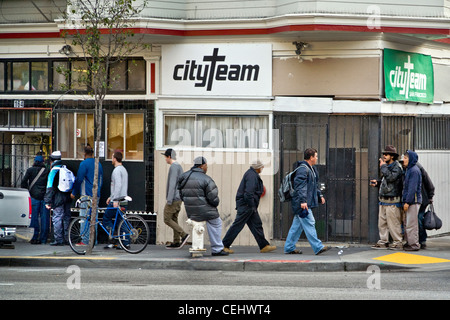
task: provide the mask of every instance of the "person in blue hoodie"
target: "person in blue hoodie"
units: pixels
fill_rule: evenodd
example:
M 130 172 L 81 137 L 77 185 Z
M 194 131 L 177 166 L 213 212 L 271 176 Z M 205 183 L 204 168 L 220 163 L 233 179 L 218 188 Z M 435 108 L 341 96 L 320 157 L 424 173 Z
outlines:
M 80 164 L 74 184 L 71 196 L 72 200 L 76 198 L 76 196 L 80 195 L 80 217 L 86 217 L 90 207 L 93 196 L 93 187 L 95 166 L 94 149 L 89 145 L 87 145 L 84 150 L 85 154 L 85 159 Z M 102 186 L 103 176 L 103 171 L 101 163 L 99 161 L 98 166 L 98 183 L 97 202 L 100 198 L 100 191 Z M 89 242 L 89 233 L 85 234 L 82 240 L 78 245 L 87 245 Z M 82 230 L 85 226 L 81 226 Z
M 418 161 L 418 156 L 416 152 L 409 150 L 407 150 L 403 157 L 404 165 L 406 168 L 402 198 L 403 208 L 406 215 L 405 236 L 407 243 L 404 247 L 404 251 L 418 251 L 420 248 L 418 230 L 418 215 L 420 206 L 422 202 L 422 175 L 418 166 L 416 165 Z
M 316 149 L 309 148 L 304 151 L 304 161 L 298 161 L 295 167 L 299 167 L 295 174 L 294 183 L 294 194 L 292 198 L 292 207 L 294 214 L 294 218 L 285 243 L 284 250 L 285 254 L 298 254 L 303 253 L 295 247 L 302 233 L 304 231 L 308 240 L 316 255 L 320 254 L 330 249 L 330 246 L 324 246 L 318 238 L 315 226 L 315 220 L 311 209 L 318 207 L 319 203 L 324 204 L 325 200 L 319 188 L 319 178 L 317 170 L 314 166 L 318 160 L 318 154 Z

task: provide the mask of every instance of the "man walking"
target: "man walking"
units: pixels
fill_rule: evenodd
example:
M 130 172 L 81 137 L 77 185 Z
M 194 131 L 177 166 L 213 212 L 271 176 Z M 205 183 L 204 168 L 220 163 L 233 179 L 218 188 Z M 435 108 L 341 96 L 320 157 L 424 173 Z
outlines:
M 178 217 L 181 207 L 181 202 L 180 193 L 177 187 L 179 178 L 183 173 L 181 165 L 176 160 L 176 151 L 170 148 L 161 154 L 165 155 L 166 163 L 170 165 L 170 166 L 166 188 L 166 204 L 164 208 L 164 223 L 173 229 L 173 242 L 165 248 L 169 249 L 178 249 L 184 246 L 187 241 L 189 236 L 178 223 Z
M 422 195 L 421 191 L 422 187 L 422 176 L 419 168 L 416 164 L 418 160 L 418 154 L 408 149 L 404 155 L 404 166 L 406 166 L 406 170 L 403 188 L 403 193 L 402 197 L 403 207 L 406 215 L 405 236 L 407 243 L 404 247 L 404 251 L 418 251 L 420 248 L 418 230 L 418 216 L 420 204 L 422 203 Z
M 376 249 L 382 249 L 403 250 L 403 244 L 401 224 L 402 224 L 401 202 L 402 184 L 403 171 L 401 166 L 397 160 L 398 154 L 395 147 L 388 145 L 383 152 L 383 157 L 379 159 L 379 163 L 381 171 L 382 177 L 381 181 L 371 180 L 370 185 L 374 187 L 379 186 L 379 213 L 378 224 L 380 240 L 371 248 Z M 389 245 L 389 234 L 393 241 L 392 245 Z
M 258 160 L 251 164 L 251 166 L 244 175 L 239 186 L 236 196 L 236 206 L 237 214 L 233 223 L 223 239 L 224 250 L 229 253 L 234 253 L 234 251 L 230 249 L 230 246 L 243 228 L 246 223 L 255 238 L 261 253 L 270 252 L 275 250 L 277 246 L 271 246 L 264 236 L 264 232 L 261 219 L 257 210 L 261 196 L 264 190 L 262 179 L 259 177 L 264 167 L 262 163 Z
M 115 218 L 117 210 L 114 208 L 122 207 L 126 210 L 128 203 L 124 198 L 127 196 L 128 182 L 128 173 L 122 162 L 123 157 L 121 152 L 115 151 L 112 157 L 112 164 L 114 167 L 111 178 L 111 182 L 110 189 L 111 193 L 106 202 L 107 204 L 107 208 L 103 216 L 103 224 L 107 230 L 111 230 L 111 232 L 115 232 L 112 229 L 114 225 L 112 219 Z M 113 244 L 108 244 L 105 249 L 113 248 Z M 117 221 L 116 224 L 117 224 L 121 221 Z M 117 249 L 121 249 L 119 246 Z
M 178 181 L 178 188 L 180 191 L 180 196 L 184 204 L 188 218 L 194 221 L 206 221 L 206 225 L 211 245 L 212 256 L 217 256 L 228 255 L 224 248 L 221 238 L 222 226 L 222 222 L 217 207 L 220 201 L 218 195 L 218 189 L 212 178 L 206 175 L 207 169 L 207 162 L 205 158 L 201 156 L 194 159 L 194 166 L 180 177 Z
M 324 246 L 317 236 L 315 225 L 315 220 L 311 209 L 318 207 L 319 201 L 324 204 L 325 200 L 319 188 L 319 179 L 317 170 L 314 166 L 318 160 L 317 149 L 309 148 L 304 151 L 304 161 L 297 161 L 296 166 L 297 170 L 295 174 L 294 183 L 294 194 L 292 198 L 292 207 L 294 214 L 294 218 L 285 243 L 284 250 L 285 254 L 299 254 L 303 252 L 295 248 L 296 244 L 302 233 L 304 231 L 308 240 L 316 255 L 320 254 L 330 249 L 328 246 Z
M 94 151 L 92 147 L 88 145 L 84 148 L 85 155 L 85 159 L 80 164 L 74 184 L 71 196 L 74 200 L 76 196 L 81 195 L 80 200 L 80 216 L 84 218 L 87 214 L 93 197 L 93 187 L 95 166 Z M 100 198 L 100 191 L 102 186 L 103 178 L 103 171 L 101 163 L 99 161 L 98 176 L 98 185 L 97 200 L 101 199 Z M 89 243 L 89 233 L 86 233 L 83 237 L 81 245 L 85 245 Z M 81 226 L 81 230 L 83 230 L 83 226 Z
M 49 245 L 56 246 L 61 246 L 68 242 L 68 229 L 71 217 L 70 207 L 71 203 L 70 192 L 63 192 L 58 189 L 59 178 L 60 176 L 60 171 L 62 164 L 60 151 L 55 151 L 50 156 L 51 170 L 48 177 L 46 193 L 44 197 L 44 201 L 47 209 L 53 209 L 53 215 L 52 219 L 54 230 L 54 241 Z
M 45 244 L 47 241 L 50 224 L 50 212 L 45 206 L 44 198 L 46 191 L 47 182 L 49 171 L 46 167 L 42 155 L 37 155 L 34 159 L 34 163 L 32 167 L 28 168 L 21 183 L 21 188 L 25 188 L 28 189 L 31 197 L 32 207 L 32 213 L 30 227 L 35 229 L 32 239 L 30 241 L 31 244 Z

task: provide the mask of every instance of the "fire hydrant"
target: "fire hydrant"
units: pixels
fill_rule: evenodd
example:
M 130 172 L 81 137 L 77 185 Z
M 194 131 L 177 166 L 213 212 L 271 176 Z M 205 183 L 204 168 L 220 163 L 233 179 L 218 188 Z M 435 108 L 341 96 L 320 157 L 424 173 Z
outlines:
M 206 222 L 204 221 L 200 222 L 191 220 L 192 219 L 189 219 L 185 222 L 193 227 L 192 236 L 192 246 L 189 250 L 189 253 L 190 251 L 192 257 L 202 257 L 204 252 L 207 250 L 204 247 L 204 235 Z

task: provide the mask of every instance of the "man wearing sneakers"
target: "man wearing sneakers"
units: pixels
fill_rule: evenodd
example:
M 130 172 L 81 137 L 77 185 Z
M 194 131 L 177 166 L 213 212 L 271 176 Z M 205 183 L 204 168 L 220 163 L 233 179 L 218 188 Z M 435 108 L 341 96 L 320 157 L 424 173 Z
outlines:
M 180 249 L 188 240 L 189 236 L 178 223 L 178 217 L 181 207 L 181 202 L 180 193 L 177 187 L 179 177 L 183 174 L 183 170 L 180 164 L 176 160 L 176 151 L 170 148 L 161 154 L 164 155 L 166 159 L 166 163 L 170 165 L 166 190 L 166 204 L 164 208 L 164 223 L 168 226 L 173 229 L 173 242 L 165 248 L 169 249 Z
M 403 250 L 401 223 L 401 209 L 402 181 L 403 171 L 401 166 L 397 160 L 398 154 L 395 147 L 388 145 L 383 152 L 383 156 L 379 159 L 379 163 L 382 176 L 381 181 L 373 180 L 370 181 L 370 185 L 374 187 L 379 186 L 379 212 L 378 223 L 380 240 L 371 248 L 376 249 L 382 249 Z M 393 243 L 389 246 L 389 234 L 393 238 Z

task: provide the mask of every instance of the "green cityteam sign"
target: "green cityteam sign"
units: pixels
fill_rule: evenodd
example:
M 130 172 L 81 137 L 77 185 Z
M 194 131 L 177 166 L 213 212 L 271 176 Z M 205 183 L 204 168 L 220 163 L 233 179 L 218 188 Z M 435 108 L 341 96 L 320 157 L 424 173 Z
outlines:
M 384 49 L 384 67 L 385 91 L 386 99 L 390 101 L 408 101 L 432 104 L 434 97 L 434 81 L 433 68 L 431 56 L 389 49 Z

